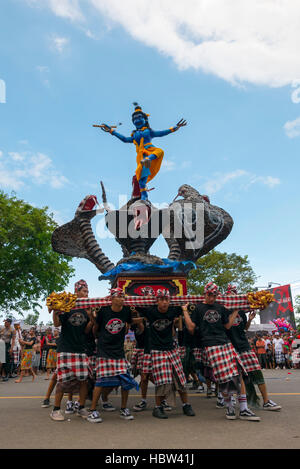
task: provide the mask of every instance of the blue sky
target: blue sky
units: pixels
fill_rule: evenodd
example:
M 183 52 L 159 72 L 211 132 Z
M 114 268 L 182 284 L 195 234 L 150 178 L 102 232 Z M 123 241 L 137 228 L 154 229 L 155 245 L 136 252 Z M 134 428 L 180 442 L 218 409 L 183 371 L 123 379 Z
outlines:
M 293 283 L 293 294 L 300 293 L 300 258 L 298 245 L 299 219 L 300 62 L 298 53 L 300 8 L 278 2 L 276 9 L 272 0 L 256 1 L 235 2 L 190 0 L 184 10 L 180 0 L 147 2 L 143 0 L 109 0 L 8 0 L 2 8 L 0 20 L 0 187 L 37 206 L 49 206 L 59 224 L 70 221 L 80 201 L 88 194 L 96 194 L 100 200 L 99 180 L 104 180 L 109 202 L 118 207 L 120 194 L 130 196 L 132 175 L 135 169 L 135 148 L 93 128 L 94 123 L 122 124 L 118 131 L 130 136 L 132 104 L 136 100 L 149 115 L 152 129 L 166 129 L 183 117 L 188 121 L 188 126 L 156 142 L 165 152 L 164 166 L 153 182 L 156 189 L 150 193 L 153 204 L 169 203 L 177 193 L 178 187 L 185 183 L 210 196 L 212 203 L 229 211 L 235 222 L 231 234 L 217 249 L 248 256 L 252 267 L 259 278 L 257 285 L 264 286 L 270 281 L 283 284 Z M 87 260 L 74 260 L 76 275 L 68 287 L 71 292 L 75 279 L 84 278 L 89 282 L 91 296 L 106 295 L 107 282 L 98 282 L 98 271 Z M 105 253 L 115 262 L 121 257 L 121 250 L 112 239 L 101 239 L 97 238 Z M 153 254 L 167 256 L 168 250 L 162 239 L 152 249 Z M 99 234 L 101 219 L 94 221 L 94 229 Z

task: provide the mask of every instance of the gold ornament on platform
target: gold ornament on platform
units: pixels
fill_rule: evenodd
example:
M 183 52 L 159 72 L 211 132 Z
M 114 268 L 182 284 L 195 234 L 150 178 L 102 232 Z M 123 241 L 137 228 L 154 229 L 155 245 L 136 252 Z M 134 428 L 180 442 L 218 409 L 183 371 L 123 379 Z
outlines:
M 275 300 L 274 294 L 273 294 L 266 290 L 261 290 L 263 291 L 255 292 L 251 292 L 247 294 L 247 298 L 249 302 L 252 309 L 257 309 L 262 310 L 264 309 L 271 303 Z
M 63 292 L 62 293 L 58 293 L 52 292 L 47 299 L 46 303 L 47 307 L 53 310 L 64 312 L 68 312 L 76 306 L 77 295 L 75 294 Z

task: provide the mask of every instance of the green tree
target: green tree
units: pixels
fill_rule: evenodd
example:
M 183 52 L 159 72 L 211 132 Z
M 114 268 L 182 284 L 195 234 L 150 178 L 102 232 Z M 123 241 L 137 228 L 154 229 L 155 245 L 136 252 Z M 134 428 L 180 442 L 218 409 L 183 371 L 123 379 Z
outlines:
M 231 283 L 237 286 L 239 293 L 245 293 L 254 289 L 254 285 L 257 278 L 252 268 L 249 263 L 248 256 L 240 256 L 234 253 L 230 254 L 213 250 L 206 255 L 197 260 L 197 269 L 190 271 L 187 284 L 189 294 L 196 295 L 202 294 L 205 284 L 212 281 L 218 285 L 222 293 L 225 293 L 228 283 Z
M 28 314 L 24 320 L 24 323 L 28 325 L 36 326 L 38 325 L 39 313 L 37 312 L 32 313 Z
M 22 200 L 17 199 L 15 195 L 10 196 L 0 191 L 0 312 L 15 311 L 23 315 L 23 311 L 33 310 L 34 312 L 52 291 L 61 291 L 68 283 L 70 278 L 74 273 L 74 269 L 70 264 L 71 258 L 58 254 L 52 250 L 51 241 L 51 235 L 57 225 L 48 211 L 48 207 L 40 208 L 34 207 Z

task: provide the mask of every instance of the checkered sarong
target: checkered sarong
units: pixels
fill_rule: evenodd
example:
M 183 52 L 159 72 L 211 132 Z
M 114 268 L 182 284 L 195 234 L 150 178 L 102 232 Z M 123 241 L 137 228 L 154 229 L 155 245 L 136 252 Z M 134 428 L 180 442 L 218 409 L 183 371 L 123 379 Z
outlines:
M 14 349 L 13 352 L 13 362 L 15 366 L 18 366 L 20 364 L 21 358 L 21 349 L 17 348 L 19 349 Z
M 196 347 L 192 351 L 193 353 L 196 361 L 201 363 L 204 366 L 209 367 L 210 365 L 210 363 L 207 357 L 207 355 L 205 349 Z
M 142 368 L 141 370 L 142 374 L 151 374 L 152 372 L 152 362 L 151 355 L 150 353 L 146 354 L 144 352 L 142 363 Z
M 275 351 L 275 358 L 276 364 L 283 363 L 284 363 L 284 355 L 282 351 Z
M 97 363 L 97 359 L 96 355 L 90 355 L 92 356 L 88 356 L 90 370 L 94 373 L 95 373 L 95 371 Z
M 90 373 L 89 364 L 89 360 L 86 354 L 82 353 L 75 353 L 61 352 L 57 354 L 57 381 L 62 382 L 69 381 L 73 379 L 77 379 L 79 381 L 83 381 L 87 380 Z
M 178 349 L 180 358 L 182 359 L 180 360 L 183 360 L 185 356 L 186 352 L 186 347 L 184 346 L 179 346 Z
M 208 365 L 212 370 L 215 379 L 217 383 L 225 383 L 231 381 L 232 378 L 238 376 L 240 373 L 238 368 L 237 363 L 238 362 L 243 372 L 247 374 L 245 369 L 236 351 L 231 343 L 226 343 L 228 344 L 214 346 L 204 347 L 207 359 Z
M 136 348 L 133 351 L 130 363 L 133 370 L 135 370 L 139 373 L 141 372 L 143 359 L 144 353 L 144 349 Z
M 46 368 L 46 364 L 47 358 L 48 350 L 44 350 L 42 351 L 41 366 L 42 368 Z
M 247 373 L 258 370 L 261 370 L 261 368 L 257 357 L 254 351 L 250 350 L 249 351 L 239 352 L 238 354 L 241 361 Z
M 164 351 L 151 350 L 152 369 L 152 373 L 153 379 L 155 386 L 159 386 L 167 384 L 171 384 L 173 381 L 173 376 L 174 372 L 175 372 L 182 387 L 186 386 L 186 380 L 180 358 L 178 349 L 172 349 L 174 350 Z
M 97 357 L 96 365 L 95 369 L 96 375 L 97 380 L 103 378 L 116 376 L 122 374 L 128 374 L 130 364 L 125 358 L 119 359 L 114 359 L 99 357 Z

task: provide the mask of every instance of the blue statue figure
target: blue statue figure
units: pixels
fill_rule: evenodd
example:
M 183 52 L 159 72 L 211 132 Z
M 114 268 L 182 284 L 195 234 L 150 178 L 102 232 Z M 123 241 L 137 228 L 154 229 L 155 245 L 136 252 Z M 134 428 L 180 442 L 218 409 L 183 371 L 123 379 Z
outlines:
M 144 113 L 141 108 L 137 103 L 134 103 L 135 109 L 132 115 L 132 121 L 136 128 L 132 133 L 130 137 L 126 137 L 116 131 L 111 127 L 105 124 L 100 126 L 103 131 L 108 132 L 115 136 L 125 143 L 133 143 L 136 145 L 137 159 L 136 157 L 137 167 L 135 176 L 139 186 L 140 195 L 142 200 L 148 200 L 147 190 L 148 191 L 147 183 L 153 179 L 159 170 L 163 159 L 164 153 L 162 149 L 155 147 L 152 143 L 152 139 L 156 137 L 162 137 L 176 131 L 181 127 L 185 126 L 187 123 L 183 118 L 173 127 L 167 130 L 155 131 L 150 128 L 148 120 L 149 115 Z

